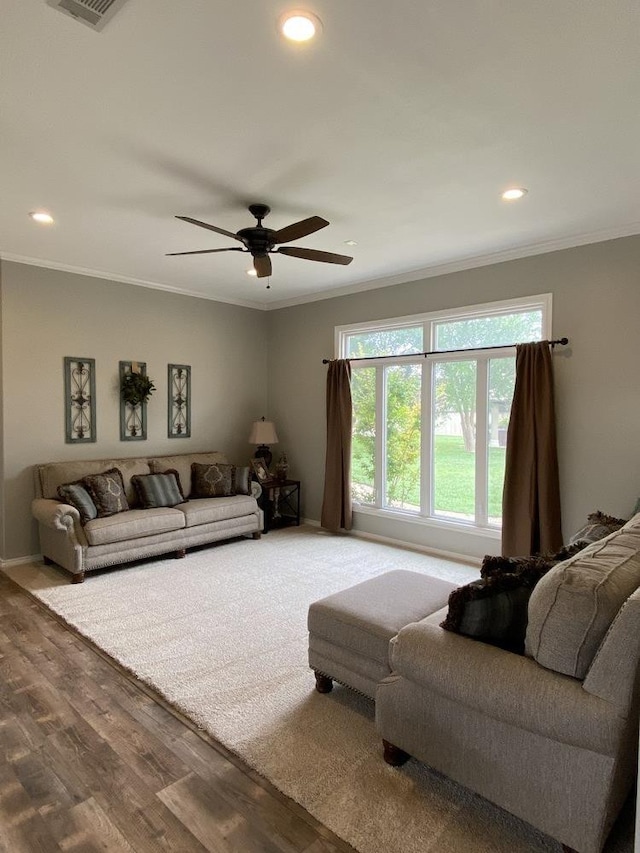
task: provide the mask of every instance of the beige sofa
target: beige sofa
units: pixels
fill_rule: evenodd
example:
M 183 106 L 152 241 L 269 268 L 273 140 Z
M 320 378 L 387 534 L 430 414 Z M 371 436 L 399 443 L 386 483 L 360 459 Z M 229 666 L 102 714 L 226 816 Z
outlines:
M 224 454 L 212 452 L 153 457 L 72 461 L 35 465 L 35 498 L 32 504 L 32 512 L 38 523 L 42 556 L 46 562 L 56 563 L 72 574 L 72 582 L 81 582 L 89 571 L 171 552 L 183 557 L 186 548 L 229 538 L 251 534 L 255 538 L 259 538 L 262 527 L 262 514 L 253 495 L 191 499 L 191 463 L 228 462 Z M 82 525 L 78 510 L 58 499 L 58 487 L 89 475 L 102 473 L 116 466 L 122 473 L 127 499 L 133 508 L 108 517 L 91 519 Z M 161 473 L 169 469 L 177 470 L 186 502 L 175 506 L 150 509 L 135 508 L 136 496 L 131 479 L 134 475 Z
M 537 584 L 529 602 L 525 657 L 440 628 L 446 608 L 401 629 L 390 645 L 390 674 L 378 684 L 375 695 L 377 727 L 385 743 L 385 759 L 399 765 L 411 755 L 452 778 L 581 853 L 599 853 L 635 777 L 637 766 L 640 639 L 640 517 L 638 513 L 621 529 L 553 568 Z

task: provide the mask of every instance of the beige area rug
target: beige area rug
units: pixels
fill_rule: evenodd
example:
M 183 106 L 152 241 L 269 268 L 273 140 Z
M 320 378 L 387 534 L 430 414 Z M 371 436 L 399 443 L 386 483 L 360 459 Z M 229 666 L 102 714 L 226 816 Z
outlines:
M 561 850 L 558 844 L 524 823 L 413 760 L 398 770 L 383 763 L 372 702 L 338 685 L 330 695 L 317 694 L 307 662 L 307 608 L 312 601 L 394 568 L 414 570 L 462 583 L 479 574 L 477 568 L 352 537 L 329 535 L 308 526 L 270 533 L 261 539 L 229 542 L 189 554 L 185 560 L 165 559 L 89 575 L 83 584 L 71 585 L 62 571 L 42 566 L 19 566 L 4 571 L 139 678 L 159 691 L 167 700 L 362 853 L 524 853 Z M 631 819 L 626 830 L 614 832 L 606 851 L 632 853 Z

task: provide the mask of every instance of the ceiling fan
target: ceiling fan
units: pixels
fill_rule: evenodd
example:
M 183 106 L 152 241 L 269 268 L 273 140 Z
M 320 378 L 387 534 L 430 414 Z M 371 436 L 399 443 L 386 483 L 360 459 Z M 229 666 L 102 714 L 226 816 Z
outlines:
M 266 277 L 272 274 L 272 265 L 269 254 L 276 253 L 320 262 L 345 265 L 351 263 L 352 257 L 308 248 L 292 246 L 277 246 L 309 235 L 329 225 L 328 221 L 318 216 L 313 216 L 276 231 L 262 226 L 262 221 L 270 212 L 270 207 L 264 204 L 251 204 L 248 209 L 257 220 L 257 226 L 244 228 L 235 233 L 190 217 L 176 215 L 176 218 L 229 237 L 242 243 L 244 248 L 236 247 L 168 253 L 167 256 L 202 254 L 232 251 L 247 252 L 251 253 L 257 277 Z

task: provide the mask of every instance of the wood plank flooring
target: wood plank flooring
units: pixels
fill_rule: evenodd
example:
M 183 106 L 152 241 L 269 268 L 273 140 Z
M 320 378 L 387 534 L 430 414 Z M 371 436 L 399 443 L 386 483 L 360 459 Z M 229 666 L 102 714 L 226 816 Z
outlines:
M 48 610 L 0 573 L 0 853 L 126 851 L 136 853 L 175 851 L 181 853 L 354 853 L 350 847 L 225 749 L 199 733 L 144 686 L 54 617 Z

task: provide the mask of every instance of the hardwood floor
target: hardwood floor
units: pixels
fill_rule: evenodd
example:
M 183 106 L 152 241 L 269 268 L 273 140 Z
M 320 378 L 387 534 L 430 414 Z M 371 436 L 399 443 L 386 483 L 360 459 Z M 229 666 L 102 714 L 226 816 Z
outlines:
M 218 744 L 196 732 L 192 724 L 167 708 L 161 699 L 103 656 L 0 572 L 0 852 L 5 853 L 34 853 L 38 851 L 69 851 L 85 853 L 96 851 L 159 851 L 239 853 L 353 853 L 353 849 Z

